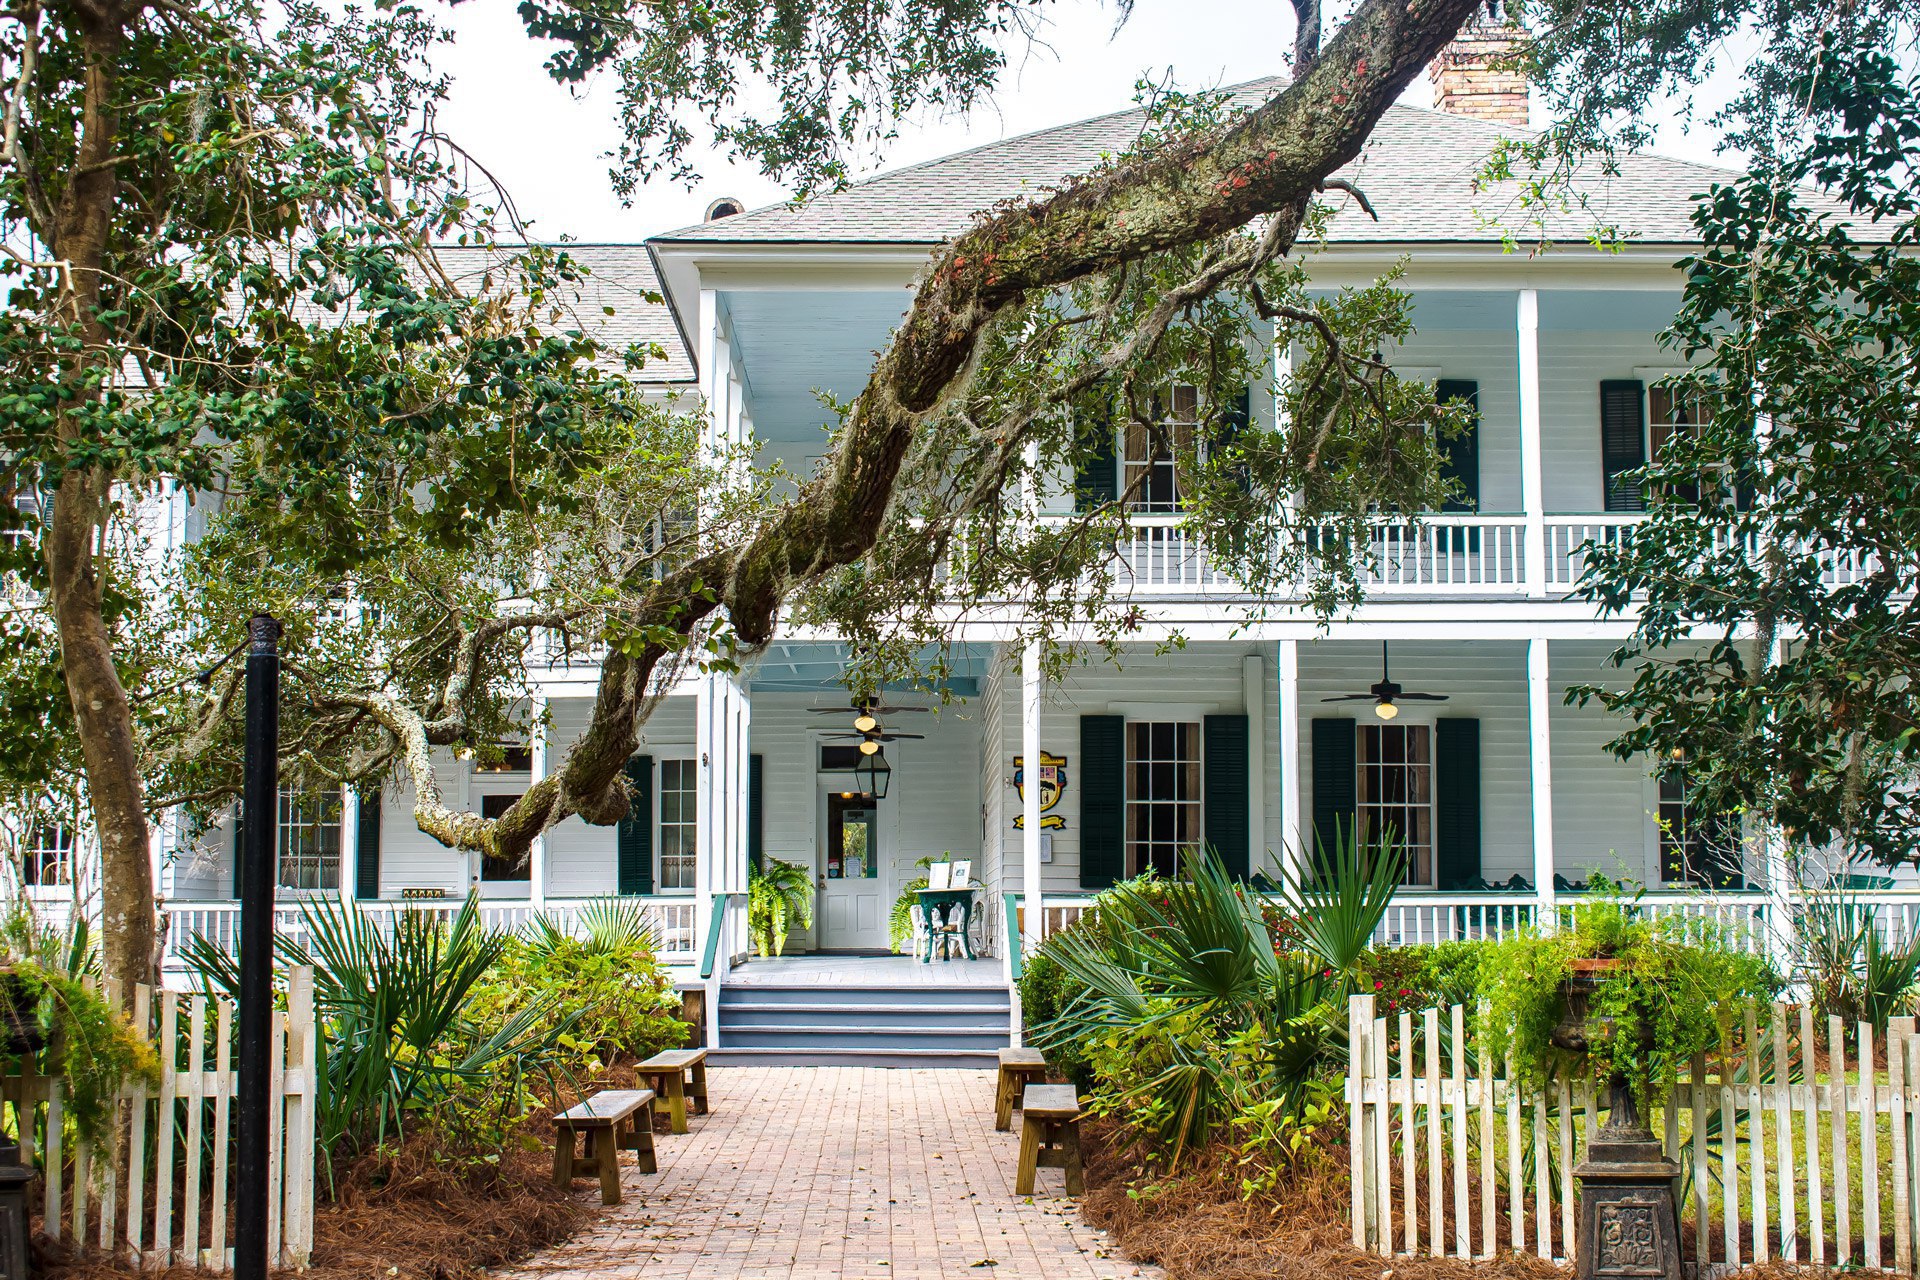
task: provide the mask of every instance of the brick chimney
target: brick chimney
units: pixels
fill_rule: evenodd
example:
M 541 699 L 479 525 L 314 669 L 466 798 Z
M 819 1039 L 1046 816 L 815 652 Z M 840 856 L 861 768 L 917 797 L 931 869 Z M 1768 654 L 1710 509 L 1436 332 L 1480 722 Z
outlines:
M 1481 9 L 1429 66 L 1435 108 L 1446 113 L 1472 117 L 1523 129 L 1529 124 L 1527 79 L 1518 68 L 1494 66 L 1510 57 L 1525 33 L 1490 9 Z

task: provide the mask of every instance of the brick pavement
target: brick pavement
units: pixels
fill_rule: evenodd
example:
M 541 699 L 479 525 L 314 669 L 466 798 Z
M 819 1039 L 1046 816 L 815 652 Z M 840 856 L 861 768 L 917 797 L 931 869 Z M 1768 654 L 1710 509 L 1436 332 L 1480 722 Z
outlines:
M 1161 1275 L 1114 1254 L 1103 1234 L 1082 1223 L 1055 1170 L 1040 1170 L 1039 1196 L 1020 1199 L 1012 1191 L 1019 1133 L 992 1130 L 993 1072 L 976 1070 L 895 1070 L 830 1066 L 826 1068 L 713 1068 L 710 1079 L 714 1114 L 693 1118 L 691 1134 L 658 1136 L 659 1175 L 640 1175 L 628 1155 L 622 1158 L 623 1202 L 580 1236 L 507 1274 L 513 1280 L 678 1280 L 859 1280 L 960 1277 L 977 1280 L 1114 1280 Z

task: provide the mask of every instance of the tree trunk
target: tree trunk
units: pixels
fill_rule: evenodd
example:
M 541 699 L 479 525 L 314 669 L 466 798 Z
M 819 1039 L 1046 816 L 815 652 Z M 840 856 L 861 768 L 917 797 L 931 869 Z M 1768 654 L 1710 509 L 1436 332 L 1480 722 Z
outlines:
M 87 465 L 66 472 L 55 488 L 44 541 L 52 610 L 61 644 L 64 673 L 74 713 L 100 852 L 103 960 L 107 977 L 121 979 L 129 1002 L 134 984 L 154 977 L 154 890 L 141 771 L 131 705 L 114 662 L 115 641 L 103 611 L 102 565 L 98 556 L 115 478 L 110 471 Z M 85 404 L 119 373 L 111 333 L 100 317 L 101 295 L 117 181 L 114 147 L 118 129 L 115 69 L 123 41 L 125 12 L 112 7 L 78 11 L 81 51 L 87 67 L 78 149 L 47 241 L 55 257 L 68 264 L 70 315 L 83 344 L 65 373 L 76 404 Z M 58 430 L 66 452 L 85 442 L 86 415 L 69 411 L 62 415 Z

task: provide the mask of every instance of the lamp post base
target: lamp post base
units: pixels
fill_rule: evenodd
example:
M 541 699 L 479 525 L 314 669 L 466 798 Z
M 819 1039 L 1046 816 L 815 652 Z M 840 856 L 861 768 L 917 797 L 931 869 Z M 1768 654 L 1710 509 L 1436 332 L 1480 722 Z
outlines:
M 1610 1118 L 1573 1172 L 1581 1183 L 1575 1280 L 1682 1280 L 1678 1219 L 1673 1187 L 1680 1171 L 1640 1119 L 1624 1081 L 1615 1078 Z

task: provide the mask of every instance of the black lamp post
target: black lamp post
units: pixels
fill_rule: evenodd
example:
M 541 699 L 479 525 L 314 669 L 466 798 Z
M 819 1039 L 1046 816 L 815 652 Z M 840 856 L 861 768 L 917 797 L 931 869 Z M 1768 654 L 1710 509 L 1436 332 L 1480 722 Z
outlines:
M 235 1280 L 266 1280 L 268 1273 L 268 1158 L 270 1125 L 270 1039 L 273 996 L 272 983 L 273 925 L 278 792 L 277 743 L 279 720 L 280 624 L 268 614 L 257 614 L 249 620 L 246 685 L 239 983 L 235 1241 Z

